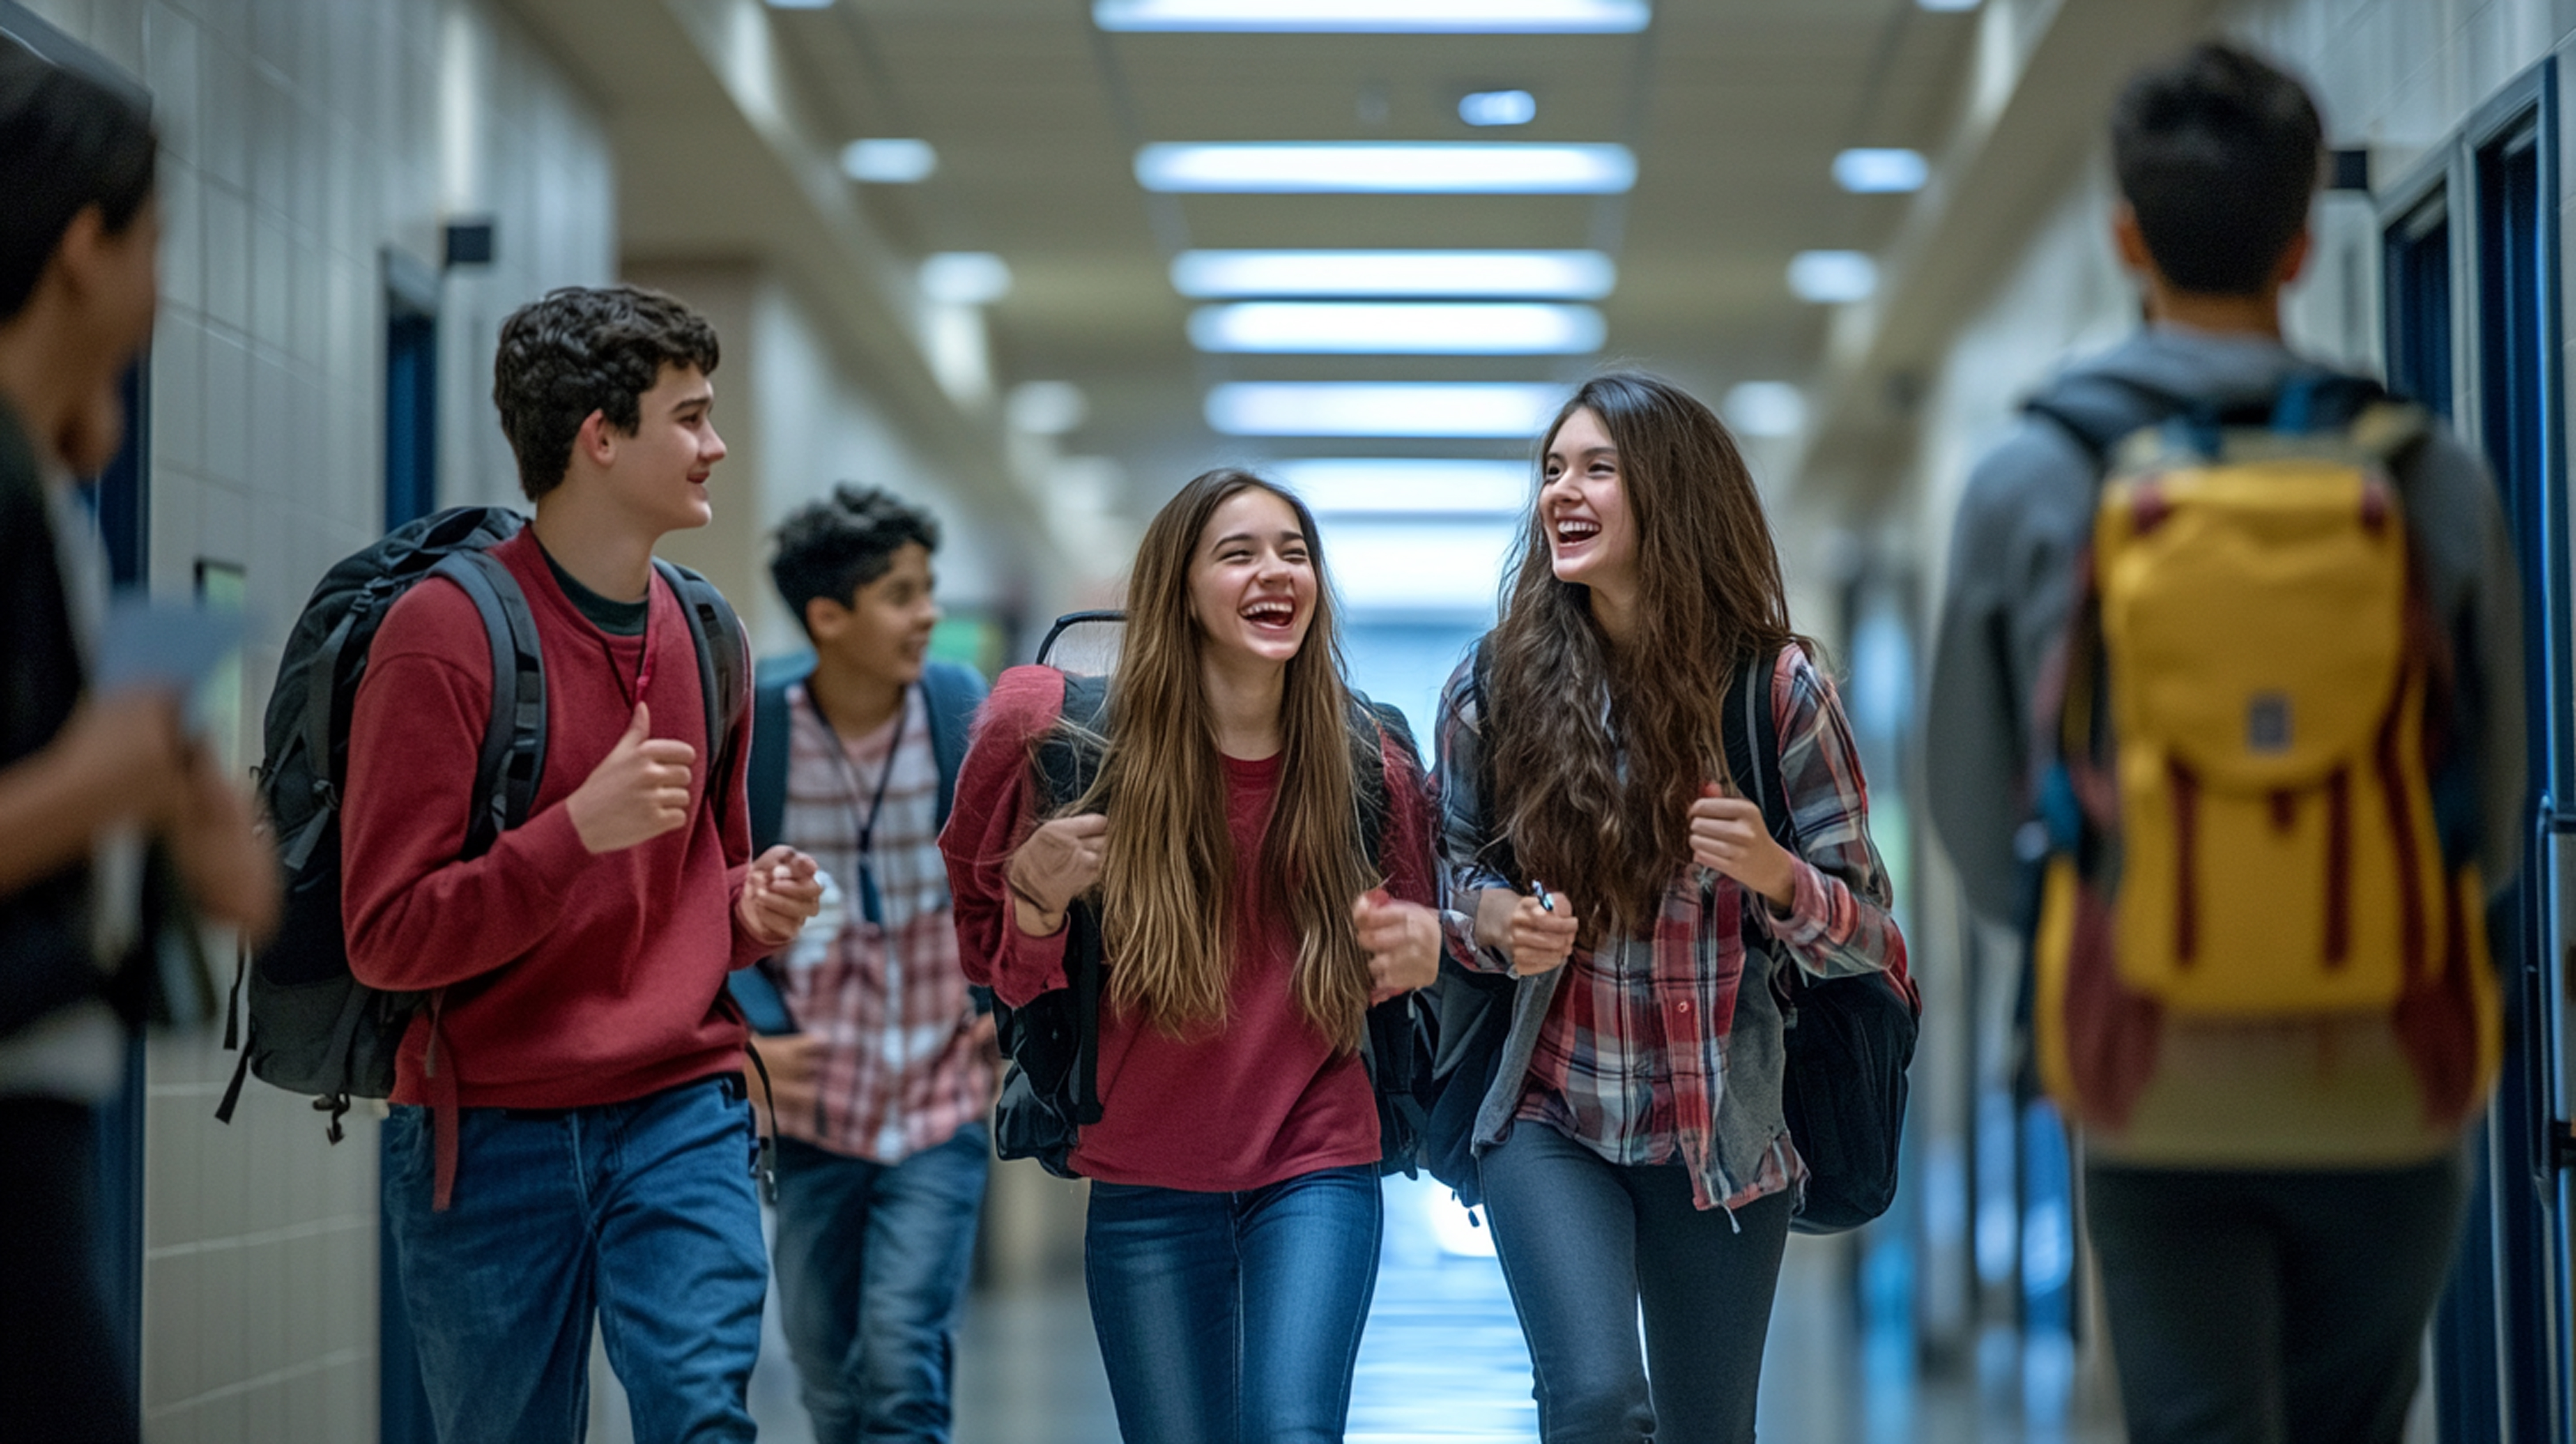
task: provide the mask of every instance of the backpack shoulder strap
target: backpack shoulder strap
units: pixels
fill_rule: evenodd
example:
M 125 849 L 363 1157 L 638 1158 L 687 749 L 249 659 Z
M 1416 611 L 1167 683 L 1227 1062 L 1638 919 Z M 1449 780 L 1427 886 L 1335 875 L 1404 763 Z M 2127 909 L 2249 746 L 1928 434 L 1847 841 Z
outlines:
M 1728 771 L 1738 791 L 1761 808 L 1767 830 L 1785 846 L 1795 849 L 1796 828 L 1778 766 L 1779 740 L 1773 693 L 1778 656 L 1756 654 L 1747 659 L 1731 690 L 1721 728 Z
M 1074 996 L 1076 1046 L 1074 1122 L 1079 1126 L 1097 1123 L 1103 1114 L 1097 1083 L 1100 999 L 1103 980 L 1103 945 L 1096 907 L 1088 900 L 1077 900 L 1067 910 L 1065 962 L 1068 984 Z M 1040 743 L 1036 759 L 1051 809 L 1087 792 L 1100 764 L 1100 751 L 1058 726 Z M 1102 731 L 1108 690 L 1106 678 L 1063 673 L 1063 698 L 1059 717 L 1096 734 Z
M 746 707 L 745 694 L 750 673 L 747 645 L 739 618 L 719 590 L 700 573 L 657 557 L 654 566 L 679 599 L 698 660 L 706 726 L 714 761 L 706 791 L 709 800 L 718 800 L 729 783 L 742 737 Z
M 1355 768 L 1356 798 L 1360 817 L 1363 844 L 1371 870 L 1381 869 L 1385 828 L 1393 804 L 1386 787 L 1383 754 L 1390 742 L 1412 758 L 1420 757 L 1407 718 L 1399 708 L 1353 692 L 1351 722 L 1355 763 L 1364 759 L 1366 764 Z
M 922 682 L 938 779 L 936 820 L 943 828 L 952 808 L 957 775 L 969 742 L 972 720 L 987 691 L 982 679 L 971 669 L 955 664 L 932 661 L 925 666 Z
M 1037 762 L 1048 793 L 1049 807 L 1066 803 L 1088 791 L 1100 763 L 1100 750 L 1058 727 L 1042 740 L 1037 753 Z M 1060 719 L 1095 734 L 1103 731 L 1108 689 L 1107 678 L 1064 673 Z
M 2082 373 L 2065 379 L 2024 401 L 2023 413 L 2052 422 L 2078 443 L 2099 470 L 2107 467 L 2119 442 L 2132 433 L 2188 408 L 2185 400 L 2139 382 L 2103 373 Z
M 475 605 L 491 649 L 491 708 L 477 762 L 474 801 L 462 856 L 471 858 L 487 852 L 502 832 L 523 822 L 530 812 L 545 755 L 547 727 L 542 655 L 535 622 L 524 593 L 507 567 L 484 550 L 458 550 L 443 556 L 430 573 L 459 587 Z M 329 686 L 338 659 L 330 658 L 313 670 L 317 686 Z
M 795 679 L 778 679 L 762 684 L 755 692 L 752 711 L 749 758 L 745 775 L 754 855 L 783 841 L 783 825 L 791 747 L 792 720 L 788 693 Z

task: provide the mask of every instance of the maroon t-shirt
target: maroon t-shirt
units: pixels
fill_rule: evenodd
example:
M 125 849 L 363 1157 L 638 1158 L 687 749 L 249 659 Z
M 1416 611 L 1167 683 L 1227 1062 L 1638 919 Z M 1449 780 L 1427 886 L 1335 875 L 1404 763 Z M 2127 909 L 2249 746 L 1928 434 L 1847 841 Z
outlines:
M 1084 1129 L 1071 1165 L 1093 1180 L 1201 1191 L 1249 1190 L 1320 1169 L 1377 1163 L 1381 1156 L 1377 1110 L 1363 1059 L 1340 1050 L 1304 1017 L 1291 985 L 1298 941 L 1288 917 L 1241 906 L 1233 931 L 1227 1021 L 1178 1037 L 1103 1005 L 1099 1059 L 1103 1120 Z M 1015 923 L 1003 877 L 1009 855 L 1037 824 L 1030 747 L 1058 720 L 1062 679 L 1052 668 L 1022 667 L 1005 672 L 994 689 L 959 777 L 950 820 L 943 834 L 966 974 L 1015 1006 L 1064 983 L 1065 929 L 1045 938 L 1028 937 Z M 1391 806 L 1380 852 L 1387 890 L 1399 900 L 1431 904 L 1431 809 L 1419 763 L 1391 740 L 1381 753 Z M 1228 819 L 1237 861 L 1236 898 L 1258 897 L 1262 839 L 1279 782 L 1280 761 L 1224 759 Z

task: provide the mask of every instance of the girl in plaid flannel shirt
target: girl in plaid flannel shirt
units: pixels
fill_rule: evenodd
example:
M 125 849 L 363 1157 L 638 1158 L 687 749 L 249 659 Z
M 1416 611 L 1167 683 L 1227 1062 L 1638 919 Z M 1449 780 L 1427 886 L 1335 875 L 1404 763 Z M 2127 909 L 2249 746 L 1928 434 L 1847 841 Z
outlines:
M 1773 974 L 1791 965 L 1819 978 L 1905 968 L 1886 871 L 1866 831 L 1867 787 L 1834 689 L 1791 629 L 1770 529 L 1733 439 L 1706 406 L 1656 378 L 1616 373 L 1592 379 L 1567 404 L 1543 441 L 1542 484 L 1500 626 L 1443 693 L 1438 780 L 1450 910 L 1473 920 L 1463 965 L 1518 976 L 1509 1032 L 1475 1126 L 1479 1181 L 1532 1356 L 1545 1441 L 1749 1441 L 1768 1310 L 1804 1166 L 1782 1120 L 1783 1028 Z M 1771 838 L 1759 808 L 1727 785 L 1720 720 L 1729 687 L 1751 658 L 1767 658 L 1781 782 L 1797 824 L 1799 852 Z

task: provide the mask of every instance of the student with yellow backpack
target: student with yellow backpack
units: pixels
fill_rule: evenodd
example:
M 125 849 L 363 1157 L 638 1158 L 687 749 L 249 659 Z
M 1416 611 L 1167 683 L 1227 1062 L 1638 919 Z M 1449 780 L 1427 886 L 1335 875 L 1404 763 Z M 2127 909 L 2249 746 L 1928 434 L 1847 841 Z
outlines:
M 2081 1136 L 2084 1197 L 2131 1441 L 2396 1440 L 2419 1380 L 2420 1336 L 2455 1254 L 2468 1189 L 2462 1141 L 2498 1070 L 2501 1005 L 2482 925 L 2488 896 L 2517 870 L 2524 781 L 2520 626 L 2513 556 L 2484 467 L 2422 409 L 2298 359 L 2280 340 L 2279 294 L 2305 261 L 2323 127 L 2299 83 L 2245 52 L 2211 43 L 2135 76 L 2114 109 L 2115 240 L 2146 292 L 2147 329 L 2055 381 L 1971 477 L 1954 533 L 1930 705 L 1929 802 L 1974 907 L 2033 928 L 2033 1041 L 2042 1081 Z

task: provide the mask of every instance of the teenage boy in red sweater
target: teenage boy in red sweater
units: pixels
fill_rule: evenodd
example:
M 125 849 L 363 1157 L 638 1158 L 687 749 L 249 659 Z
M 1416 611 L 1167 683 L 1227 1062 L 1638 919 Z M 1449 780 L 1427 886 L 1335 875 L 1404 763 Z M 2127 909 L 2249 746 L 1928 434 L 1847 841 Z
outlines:
M 751 1441 L 746 1389 L 756 1352 L 767 1271 L 752 1175 L 753 1121 L 737 1071 L 745 1030 L 723 992 L 727 974 L 789 944 L 820 901 L 812 860 L 783 846 L 752 860 L 739 747 L 729 777 L 711 779 L 699 663 L 679 601 L 651 567 L 659 538 L 709 521 L 708 473 L 726 451 L 710 420 L 719 344 L 706 322 L 668 296 L 625 288 L 559 290 L 513 314 L 502 327 L 494 394 L 536 519 L 493 552 L 517 577 L 536 619 L 546 666 L 548 749 L 530 817 L 478 858 L 459 860 L 493 679 L 475 606 L 454 586 L 419 585 L 394 606 L 376 638 L 353 714 L 344 823 L 345 912 L 353 972 L 371 986 L 429 995 L 399 1059 L 382 1194 L 426 1391 L 443 1440 L 573 1442 L 587 1425 L 586 1363 L 594 1311 L 642 1441 Z

